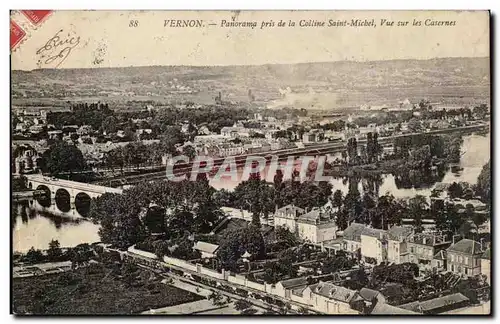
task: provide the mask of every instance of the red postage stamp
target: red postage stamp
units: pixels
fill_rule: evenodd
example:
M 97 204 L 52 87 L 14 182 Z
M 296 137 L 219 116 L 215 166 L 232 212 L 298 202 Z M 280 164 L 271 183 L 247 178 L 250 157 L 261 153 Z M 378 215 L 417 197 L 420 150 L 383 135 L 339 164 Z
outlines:
M 22 39 L 26 36 L 26 32 L 15 22 L 12 19 L 10 22 L 10 50 L 14 49 L 14 47 L 20 43 Z
M 33 25 L 37 26 L 43 22 L 52 12 L 52 10 L 21 10 L 21 11 L 28 19 Z

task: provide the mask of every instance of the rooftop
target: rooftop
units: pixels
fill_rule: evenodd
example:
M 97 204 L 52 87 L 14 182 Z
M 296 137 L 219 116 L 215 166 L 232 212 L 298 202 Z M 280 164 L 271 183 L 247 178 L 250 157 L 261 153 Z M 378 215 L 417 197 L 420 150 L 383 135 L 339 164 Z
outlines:
M 343 233 L 343 236 L 345 240 L 356 241 L 360 242 L 361 240 L 361 234 L 366 227 L 365 225 L 357 223 L 353 223 L 345 229 Z
M 219 245 L 209 243 L 207 242 L 199 241 L 195 244 L 194 248 L 199 251 L 208 253 L 213 254 L 216 252 L 219 247 Z
M 482 258 L 485 259 L 491 260 L 491 251 L 489 248 L 483 253 Z
M 368 301 L 372 301 L 380 294 L 381 294 L 380 292 L 372 289 L 367 288 L 363 288 L 359 291 L 359 295 L 364 299 Z
M 454 294 L 448 295 L 421 302 L 417 301 L 398 306 L 404 309 L 422 313 L 428 311 L 436 310 L 445 306 L 463 303 L 470 300 L 459 292 Z
M 275 217 L 283 213 L 286 215 L 290 215 L 291 214 L 295 216 L 293 217 L 297 217 L 305 213 L 305 210 L 301 208 L 291 204 L 290 204 L 276 210 Z
M 280 281 L 279 283 L 286 289 L 297 288 L 303 286 L 305 290 L 306 285 L 307 287 L 308 281 L 307 277 L 297 277 L 299 278 L 294 278 Z
M 357 292 L 340 286 L 338 286 L 328 282 L 320 282 L 314 290 L 314 293 L 329 298 L 339 301 L 343 302 L 348 303 L 356 297 L 358 296 Z
M 446 250 L 449 252 L 456 252 L 468 254 L 472 255 L 481 254 L 483 253 L 480 243 L 476 241 L 468 239 L 463 239 L 451 246 Z
M 439 260 L 446 260 L 446 256 L 447 256 L 446 250 L 441 250 L 434 255 L 434 259 Z
M 387 232 L 389 239 L 394 240 L 401 241 L 405 239 L 413 233 L 413 228 L 408 226 L 394 226 L 390 228 Z
M 373 315 L 419 315 L 419 313 L 406 309 L 401 308 L 384 303 L 380 302 L 377 302 L 370 314 Z

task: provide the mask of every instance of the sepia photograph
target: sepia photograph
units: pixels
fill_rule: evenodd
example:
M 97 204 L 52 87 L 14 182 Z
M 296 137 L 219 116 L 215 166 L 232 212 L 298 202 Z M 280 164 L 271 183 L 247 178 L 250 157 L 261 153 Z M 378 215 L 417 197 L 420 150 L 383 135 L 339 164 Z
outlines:
M 490 12 L 486 10 L 343 11 L 279 10 L 203 10 L 20 10 L 10 10 L 10 248 L 11 314 L 18 316 L 88 315 L 317 316 L 371 316 L 466 315 L 491 316 L 492 201 L 491 166 L 491 102 Z

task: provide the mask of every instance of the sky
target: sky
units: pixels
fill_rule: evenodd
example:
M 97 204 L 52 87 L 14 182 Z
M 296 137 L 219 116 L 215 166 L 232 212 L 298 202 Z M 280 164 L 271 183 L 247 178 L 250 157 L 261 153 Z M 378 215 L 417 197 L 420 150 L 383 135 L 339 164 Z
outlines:
M 87 68 L 165 65 L 252 65 L 282 63 L 320 62 L 348 60 L 361 61 L 404 59 L 426 59 L 442 57 L 489 57 L 489 16 L 487 11 L 253 11 L 236 13 L 228 11 L 56 11 L 34 30 L 22 14 L 14 12 L 11 16 L 28 34 L 11 54 L 12 70 L 30 70 L 38 68 Z M 63 40 L 79 36 L 79 42 L 68 54 L 64 60 L 57 58 L 49 63 L 37 63 L 58 54 L 54 48 L 45 52 L 48 56 L 43 57 L 37 53 L 60 30 Z M 322 22 L 350 20 L 375 20 L 376 27 L 299 27 L 300 20 Z M 175 27 L 165 26 L 165 20 L 199 19 L 203 21 L 201 28 Z M 237 21 L 254 21 L 258 23 L 255 29 L 240 27 L 221 27 L 222 20 L 231 21 L 233 17 Z M 424 26 L 427 21 L 454 21 L 454 26 Z M 263 21 L 274 22 L 274 27 L 261 28 Z M 381 26 L 381 19 L 395 22 L 392 26 Z M 288 26 L 289 19 L 296 22 L 296 27 Z M 408 26 L 397 26 L 399 21 L 408 22 Z M 422 26 L 413 26 L 413 20 L 422 22 Z M 138 21 L 138 27 L 131 26 L 131 21 Z M 280 20 L 286 23 L 284 27 L 277 26 Z

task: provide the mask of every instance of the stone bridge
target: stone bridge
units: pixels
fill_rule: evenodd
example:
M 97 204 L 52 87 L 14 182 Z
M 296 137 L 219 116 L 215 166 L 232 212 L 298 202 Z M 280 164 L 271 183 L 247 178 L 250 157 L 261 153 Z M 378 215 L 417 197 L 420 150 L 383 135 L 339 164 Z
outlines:
M 53 178 L 37 174 L 33 174 L 31 175 L 26 175 L 28 188 L 33 190 L 44 191 L 51 202 L 50 204 L 55 205 L 63 212 L 71 212 L 71 209 L 75 209 L 76 201 L 83 201 L 88 204 L 92 198 L 96 198 L 105 193 L 112 193 L 123 194 L 123 189 L 112 188 L 91 184 Z M 50 207 L 50 205 L 44 207 Z

